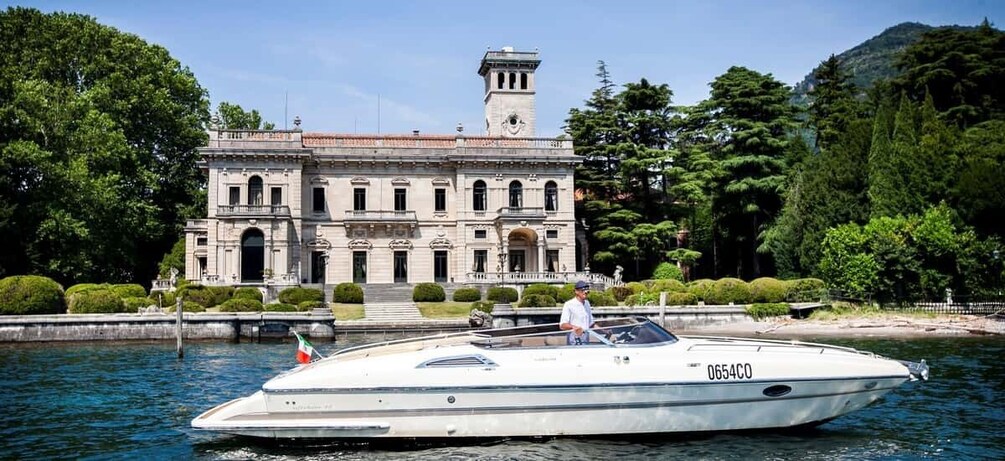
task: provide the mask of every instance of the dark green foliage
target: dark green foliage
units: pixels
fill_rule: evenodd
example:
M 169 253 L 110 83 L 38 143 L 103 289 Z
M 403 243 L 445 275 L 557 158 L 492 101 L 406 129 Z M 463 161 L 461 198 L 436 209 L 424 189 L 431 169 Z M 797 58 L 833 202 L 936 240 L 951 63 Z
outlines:
M 686 292 L 687 288 L 681 281 L 674 279 L 666 279 L 664 280 L 656 280 L 652 282 L 651 290 L 657 292 Z
M 172 268 L 178 270 L 177 280 L 184 280 L 185 274 L 185 261 L 186 241 L 183 236 L 174 243 L 169 252 L 164 255 L 158 265 L 158 275 L 160 278 L 167 279 L 170 277 Z
M 418 302 L 441 302 L 445 300 L 446 296 L 443 287 L 435 283 L 418 283 L 413 290 L 413 301 Z
M 0 279 L 0 315 L 20 315 L 61 314 L 67 311 L 64 301 L 64 294 L 61 286 L 53 280 L 45 277 L 28 275 L 6 277 L 8 278 Z
M 698 279 L 687 284 L 687 288 L 688 292 L 694 295 L 700 301 L 707 301 L 706 297 L 709 291 L 716 281 L 709 279 Z
M 138 297 L 146 297 L 147 295 L 146 291 L 140 284 L 116 284 L 111 286 L 111 290 L 121 298 Z
M 182 311 L 187 312 L 196 313 L 205 312 L 206 310 L 203 306 L 197 303 L 190 301 L 183 301 Z M 172 304 L 169 306 L 165 306 L 166 312 L 170 313 L 174 313 L 176 308 L 176 304 Z
M 788 304 L 779 302 L 777 303 L 755 303 L 745 309 L 746 313 L 754 319 L 759 320 L 764 318 L 780 316 L 786 316 L 790 315 L 790 308 Z
M 311 311 L 315 309 L 323 308 L 327 307 L 325 303 L 320 301 L 303 301 L 297 305 L 297 310 L 302 311 Z
M 785 301 L 789 286 L 783 281 L 772 278 L 762 277 L 749 282 L 749 286 L 751 298 L 751 302 L 758 303 L 776 303 Z
M 204 175 L 196 165 L 199 146 L 205 145 L 208 108 L 205 90 L 200 87 L 191 71 L 172 58 L 166 49 L 99 23 L 89 16 L 58 12 L 46 14 L 32 8 L 12 7 L 0 12 L 0 112 L 4 121 L 0 134 L 0 216 L 0 239 L 7 246 L 0 254 L 0 273 L 41 273 L 68 284 L 91 280 L 151 280 L 157 275 L 157 262 L 177 239 L 187 218 L 205 216 Z
M 263 303 L 263 296 L 260 290 L 256 288 L 252 287 L 240 287 L 235 290 L 233 295 L 233 299 L 253 299 Z
M 816 278 L 805 278 L 786 281 L 787 289 L 785 300 L 792 302 L 804 302 L 817 301 L 821 300 L 826 291 L 826 285 L 824 281 Z
M 696 305 L 698 300 L 697 296 L 691 293 L 685 292 L 672 292 L 667 294 L 667 305 L 677 306 L 678 305 L 683 306 L 692 305 Z
M 263 304 L 259 301 L 252 299 L 231 299 L 219 305 L 219 312 L 259 312 L 263 310 Z
M 477 301 L 481 300 L 481 296 L 482 294 L 480 288 L 460 288 L 455 290 L 452 296 L 453 301 L 458 302 L 470 302 Z
M 281 303 L 272 303 L 264 305 L 264 311 L 271 312 L 296 312 L 299 310 L 297 306 L 291 304 Z M 304 301 L 307 302 L 312 302 L 310 301 Z
M 219 103 L 217 110 L 220 120 L 220 125 L 222 128 L 235 130 L 239 129 L 256 130 L 271 130 L 275 128 L 274 123 L 268 122 L 263 123 L 260 113 L 254 109 L 249 112 L 244 111 L 242 107 L 237 104 L 232 104 L 225 101 Z
M 557 303 L 553 297 L 541 294 L 533 294 L 529 295 L 524 295 L 517 307 L 554 307 Z
M 617 301 L 621 302 L 626 300 L 630 296 L 634 293 L 632 289 L 626 286 L 614 286 L 607 290 Z
M 559 287 L 546 284 L 531 284 L 524 289 L 522 294 L 524 297 L 532 295 L 543 295 L 552 297 L 553 299 L 557 299 L 558 295 Z
M 619 305 L 618 301 L 612 296 L 605 292 L 596 291 L 592 291 L 588 294 L 587 299 L 590 303 L 592 307 L 615 306 Z
M 66 290 L 65 295 L 67 299 L 76 293 L 80 292 L 93 290 L 100 289 L 109 289 L 111 285 L 105 284 L 83 283 L 81 284 L 77 284 L 70 287 Z
M 575 295 L 574 284 L 569 283 L 564 285 L 558 289 L 558 295 L 556 301 L 563 303 L 568 300 L 573 298 Z
M 68 312 L 72 314 L 114 313 L 121 313 L 128 312 L 124 301 L 115 293 L 108 289 L 96 289 L 92 290 L 81 291 L 74 294 L 68 299 Z
M 122 299 L 125 306 L 125 312 L 138 312 L 140 308 L 144 308 L 158 304 L 153 300 L 146 297 L 127 297 Z
M 307 301 L 324 301 L 324 295 L 319 289 L 296 287 L 291 287 L 281 291 L 278 296 L 278 300 L 282 303 L 297 305 L 302 302 Z
M 657 280 L 675 280 L 683 282 L 683 271 L 674 264 L 667 262 L 661 262 L 652 273 L 652 279 Z
M 487 313 L 491 313 L 494 307 L 494 303 L 490 301 L 477 301 L 473 302 L 471 306 L 472 310 L 478 310 Z
M 954 150 L 961 163 L 957 182 L 952 192 L 959 211 L 962 217 L 983 235 L 1005 236 L 1005 192 L 1005 120 L 993 120 L 976 125 L 966 130 Z
M 486 300 L 493 301 L 504 304 L 513 302 L 518 300 L 519 296 L 517 291 L 515 288 L 505 287 L 492 287 L 488 289 L 486 296 Z
M 362 304 L 364 301 L 364 293 L 361 287 L 357 284 L 345 282 L 347 283 L 341 283 L 335 287 L 333 294 L 333 301 L 337 303 Z
M 191 301 L 201 305 L 206 308 L 213 307 L 231 299 L 234 291 L 234 287 L 214 286 L 204 286 L 196 284 L 190 284 L 178 289 L 175 293 L 176 298 L 181 296 L 184 301 Z
M 738 304 L 745 304 L 751 302 L 751 296 L 750 289 L 747 283 L 741 280 L 733 278 L 723 278 L 714 282 L 706 295 L 705 300 L 708 304 L 719 305 L 723 305 L 731 303 Z

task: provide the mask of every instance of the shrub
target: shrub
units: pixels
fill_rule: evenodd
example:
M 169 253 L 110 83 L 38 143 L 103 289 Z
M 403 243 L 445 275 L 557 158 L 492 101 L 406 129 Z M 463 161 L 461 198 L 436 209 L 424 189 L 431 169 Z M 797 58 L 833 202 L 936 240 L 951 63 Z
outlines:
M 801 302 L 818 301 L 825 293 L 826 289 L 826 285 L 824 281 L 816 278 L 805 278 L 787 281 L 787 288 L 786 299 L 793 302 Z
M 315 309 L 321 308 L 325 308 L 326 306 L 325 302 L 315 301 L 304 301 L 299 303 L 297 307 L 298 311 L 311 311 Z
M 6 277 L 0 281 L 0 314 L 7 315 L 23 315 L 56 314 L 66 312 L 63 289 L 57 282 L 47 277 L 28 275 Z
M 525 295 L 521 300 L 518 307 L 554 307 L 556 304 L 556 300 L 551 296 L 539 294 L 532 294 L 530 295 Z
M 574 289 L 574 284 L 566 284 L 559 288 L 558 293 L 558 297 L 555 299 L 562 304 L 575 296 Z
M 666 291 L 667 292 L 685 292 L 689 291 L 681 281 L 673 279 L 666 279 L 664 280 L 655 280 L 652 285 L 652 290 L 658 292 Z
M 515 288 L 507 287 L 490 287 L 487 292 L 486 299 L 492 301 L 499 303 L 509 303 L 518 300 L 519 296 L 517 291 Z
M 264 310 L 270 312 L 298 312 L 298 307 L 291 304 L 281 303 L 271 303 L 264 306 Z M 310 302 L 309 300 L 304 302 Z
M 691 282 L 686 285 L 688 292 L 694 294 L 699 301 L 706 301 L 706 297 L 709 291 L 716 281 L 709 279 L 699 279 Z
M 532 284 L 524 289 L 522 295 L 525 297 L 532 295 L 543 295 L 548 296 L 554 299 L 557 299 L 559 295 L 559 288 L 548 284 Z
M 78 314 L 99 313 L 121 313 L 126 312 L 126 304 L 116 293 L 109 289 L 95 289 L 91 290 L 79 291 L 70 297 L 68 306 L 70 313 Z
M 345 283 L 341 283 L 336 286 L 333 293 L 333 301 L 339 303 L 360 304 L 364 302 L 364 293 L 361 287 L 356 284 L 347 282 Z
M 125 306 L 126 312 L 138 312 L 140 308 L 144 308 L 153 305 L 157 305 L 156 301 L 146 297 L 128 297 L 123 299 L 123 302 Z
M 455 290 L 453 294 L 453 301 L 458 302 L 467 302 L 480 301 L 482 294 L 480 288 L 460 288 Z
M 607 292 L 619 302 L 624 301 L 630 296 L 634 294 L 631 289 L 625 286 L 615 286 L 608 289 Z
M 302 302 L 307 301 L 324 301 L 324 295 L 321 290 L 311 288 L 291 287 L 281 291 L 278 296 L 279 301 L 282 303 L 297 305 Z
M 74 294 L 84 291 L 88 291 L 98 289 L 106 289 L 110 286 L 108 284 L 80 283 L 82 284 L 77 284 L 70 287 L 65 291 L 65 298 L 68 299 Z
M 234 291 L 234 287 L 209 287 L 196 284 L 189 284 L 175 291 L 175 297 L 181 296 L 185 301 L 190 301 L 195 302 L 207 308 L 219 305 L 230 299 Z
M 441 302 L 445 300 L 446 296 L 443 287 L 435 283 L 430 283 L 418 283 L 413 289 L 413 301 L 418 302 Z
M 205 308 L 201 305 L 197 303 L 190 301 L 183 301 L 182 312 L 205 312 Z M 171 306 L 166 308 L 167 312 L 171 313 L 175 312 L 176 305 L 172 304 Z
M 769 317 L 788 315 L 790 312 L 789 305 L 785 303 L 756 303 L 746 308 L 746 313 L 756 320 Z
M 716 281 L 709 290 L 706 296 L 706 302 L 713 304 L 727 304 L 731 302 L 738 304 L 745 304 L 749 302 L 751 297 L 749 287 L 747 283 L 739 279 L 731 278 L 723 278 Z
M 668 262 L 661 262 L 655 269 L 652 276 L 652 279 L 657 280 L 675 280 L 683 282 L 683 272 L 675 264 Z
M 696 296 L 692 293 L 686 292 L 675 292 L 671 293 L 668 293 L 667 300 L 667 305 L 679 305 L 683 306 L 688 305 L 696 305 L 698 300 Z
M 491 314 L 494 306 L 493 302 L 485 300 L 487 301 L 479 301 L 473 302 L 471 306 L 472 310 L 477 310 Z
M 640 282 L 630 282 L 623 285 L 631 290 L 632 294 L 638 294 L 649 289 L 646 285 Z
M 785 282 L 769 277 L 763 277 L 754 280 L 749 283 L 750 294 L 751 296 L 750 301 L 756 303 L 776 303 L 784 301 L 786 296 L 787 286 Z
M 262 303 L 263 299 L 263 294 L 259 289 L 251 287 L 240 287 L 242 288 L 237 288 L 234 292 L 232 299 L 252 299 L 257 300 Z
M 609 294 L 605 292 L 592 291 L 588 294 L 587 298 L 591 305 L 591 307 L 612 306 L 618 306 L 618 302 L 614 297 Z
M 244 299 L 239 298 L 235 299 L 231 299 L 219 305 L 219 312 L 256 312 L 264 310 L 261 302 L 253 299 Z
M 147 292 L 140 284 L 116 284 L 111 286 L 111 290 L 121 298 L 142 297 L 147 297 Z
M 643 291 L 639 293 L 630 296 L 625 300 L 627 306 L 641 306 L 654 305 L 658 304 L 659 298 L 659 293 Z

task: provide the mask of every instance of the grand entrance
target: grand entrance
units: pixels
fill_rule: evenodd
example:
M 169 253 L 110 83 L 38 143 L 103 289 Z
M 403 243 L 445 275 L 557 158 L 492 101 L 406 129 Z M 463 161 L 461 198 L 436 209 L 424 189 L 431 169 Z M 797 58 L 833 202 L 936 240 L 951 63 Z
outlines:
M 538 255 L 538 234 L 529 228 L 520 228 L 512 231 L 508 234 L 508 255 L 507 268 L 508 272 L 537 272 L 541 270 L 544 263 L 543 256 Z
M 259 282 L 263 281 L 264 267 L 264 235 L 259 229 L 249 229 L 242 235 L 241 242 L 241 282 Z

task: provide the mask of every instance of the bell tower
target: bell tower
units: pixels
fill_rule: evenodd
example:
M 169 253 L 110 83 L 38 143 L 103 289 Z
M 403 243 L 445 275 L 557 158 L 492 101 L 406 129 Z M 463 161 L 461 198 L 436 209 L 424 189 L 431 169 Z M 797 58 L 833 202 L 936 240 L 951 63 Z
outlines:
M 482 59 L 478 72 L 485 80 L 485 111 L 486 129 L 488 136 L 515 137 L 535 137 L 535 82 L 534 73 L 540 62 L 538 52 L 519 52 L 510 47 L 504 47 L 499 51 L 488 50 Z

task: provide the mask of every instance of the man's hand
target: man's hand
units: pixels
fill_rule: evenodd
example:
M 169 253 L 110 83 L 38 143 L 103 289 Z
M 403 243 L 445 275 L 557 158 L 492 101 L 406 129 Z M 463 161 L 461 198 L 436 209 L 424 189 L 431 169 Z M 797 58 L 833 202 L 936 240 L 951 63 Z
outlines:
M 579 326 L 574 326 L 573 331 L 577 337 L 583 334 L 583 328 Z

